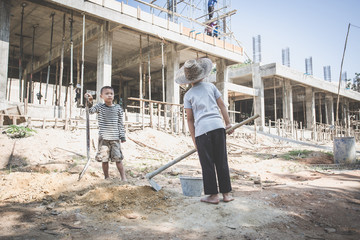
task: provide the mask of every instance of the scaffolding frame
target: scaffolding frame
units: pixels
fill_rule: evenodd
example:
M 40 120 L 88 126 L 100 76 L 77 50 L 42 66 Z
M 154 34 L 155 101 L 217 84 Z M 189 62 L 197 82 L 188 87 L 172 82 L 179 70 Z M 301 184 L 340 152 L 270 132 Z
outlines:
M 152 0 L 148 2 L 141 0 L 133 0 L 139 3 L 150 7 L 150 13 L 160 15 L 164 13 L 165 14 L 165 18 L 172 22 L 180 23 L 180 22 L 189 27 L 195 32 L 204 32 L 209 23 L 214 21 L 218 21 L 219 29 L 216 29 L 218 32 L 218 38 L 232 43 L 232 40 L 239 44 L 239 43 L 234 36 L 231 29 L 231 16 L 235 14 L 237 10 L 231 10 L 231 0 L 218 0 L 214 7 L 213 15 L 212 21 L 208 19 L 208 0 L 170 0 L 156 1 Z M 211 28 L 213 32 L 215 29 L 216 28 Z M 163 6 L 159 5 L 163 3 Z

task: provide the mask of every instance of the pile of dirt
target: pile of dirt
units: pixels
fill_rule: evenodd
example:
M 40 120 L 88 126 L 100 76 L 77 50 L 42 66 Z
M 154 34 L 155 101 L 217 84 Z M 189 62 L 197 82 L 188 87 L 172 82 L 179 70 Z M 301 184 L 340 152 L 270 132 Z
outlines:
M 314 151 L 316 152 L 312 152 L 305 158 L 301 158 L 300 157 L 299 162 L 304 163 L 309 165 L 314 164 L 334 164 L 334 159 L 332 154 L 322 152 Z
M 171 197 L 163 191 L 159 192 L 155 192 L 150 186 L 140 186 L 120 185 L 122 186 L 100 187 L 96 188 L 88 192 L 82 196 L 78 197 L 77 202 L 86 206 L 86 212 L 94 215 L 96 217 L 103 219 L 110 219 L 114 220 L 124 217 L 131 219 L 141 218 L 142 219 L 146 219 L 146 215 L 155 210 L 163 212 L 171 205 Z
M 179 153 L 185 152 L 189 149 L 194 147 L 190 137 L 187 137 L 183 135 L 176 136 L 176 135 L 167 134 L 167 133 L 150 128 L 146 128 L 142 131 L 133 132 L 129 134 L 129 138 L 142 143 L 159 150 L 165 153 L 169 152 L 169 148 L 171 145 L 171 153 Z

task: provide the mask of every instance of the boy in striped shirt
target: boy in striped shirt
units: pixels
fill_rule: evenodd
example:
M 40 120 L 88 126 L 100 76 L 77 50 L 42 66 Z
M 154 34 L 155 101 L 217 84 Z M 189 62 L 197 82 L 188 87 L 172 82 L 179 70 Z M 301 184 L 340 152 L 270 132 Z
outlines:
M 102 162 L 102 168 L 104 173 L 105 179 L 109 179 L 109 161 L 115 162 L 118 170 L 120 174 L 122 181 L 127 181 L 124 168 L 122 163 L 123 157 L 120 144 L 126 141 L 124 128 L 123 123 L 123 111 L 119 104 L 113 104 L 114 96 L 114 89 L 109 86 L 103 86 L 100 92 L 100 96 L 104 101 L 104 103 L 99 103 L 89 109 L 89 114 L 98 113 L 99 136 L 98 147 L 98 151 L 95 158 L 97 161 Z M 88 99 L 91 107 L 93 100 L 92 95 L 88 93 L 84 94 Z

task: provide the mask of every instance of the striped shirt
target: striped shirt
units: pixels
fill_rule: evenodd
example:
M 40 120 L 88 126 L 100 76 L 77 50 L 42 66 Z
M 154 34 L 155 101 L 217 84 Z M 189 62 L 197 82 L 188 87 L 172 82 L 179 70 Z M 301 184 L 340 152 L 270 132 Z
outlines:
M 123 123 L 123 111 L 120 105 L 116 104 L 111 106 L 107 106 L 106 104 L 102 103 L 98 103 L 98 104 L 90 108 L 89 111 L 90 114 L 97 113 L 98 115 L 99 135 L 105 140 L 120 140 L 125 141 L 125 131 Z

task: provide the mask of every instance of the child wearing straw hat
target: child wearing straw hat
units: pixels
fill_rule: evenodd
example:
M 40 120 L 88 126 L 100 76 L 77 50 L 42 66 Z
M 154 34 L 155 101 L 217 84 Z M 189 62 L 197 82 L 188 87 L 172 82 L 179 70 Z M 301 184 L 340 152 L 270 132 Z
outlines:
M 188 125 L 194 144 L 197 149 L 202 169 L 204 192 L 207 196 L 201 199 L 202 202 L 214 204 L 218 204 L 220 200 L 218 194 L 222 193 L 224 202 L 229 202 L 235 199 L 230 194 L 232 189 L 231 186 L 226 147 L 226 129 L 231 127 L 229 116 L 225 105 L 221 97 L 221 94 L 214 84 L 201 81 L 208 76 L 212 68 L 212 62 L 208 57 L 195 60 L 187 60 L 184 64 L 178 71 L 176 75 L 175 82 L 179 84 L 191 84 L 192 88 L 184 94 L 184 107 L 186 111 Z M 223 118 L 225 122 L 224 126 Z

